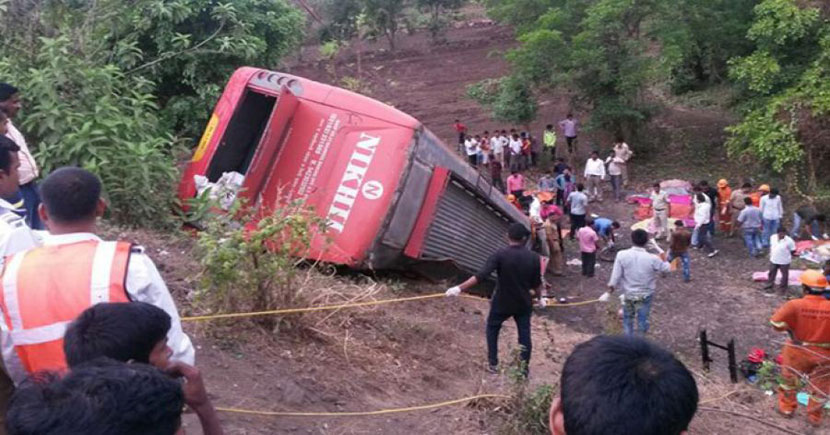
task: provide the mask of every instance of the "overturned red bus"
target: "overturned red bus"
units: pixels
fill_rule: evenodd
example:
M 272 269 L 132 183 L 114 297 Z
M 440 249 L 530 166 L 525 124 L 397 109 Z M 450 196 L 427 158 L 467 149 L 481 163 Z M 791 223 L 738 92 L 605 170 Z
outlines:
M 246 67 L 237 70 L 229 80 L 180 183 L 179 197 L 186 200 L 196 195 L 195 176 L 202 176 L 213 182 L 232 170 L 244 175 L 241 195 L 251 204 L 264 210 L 272 210 L 289 201 L 301 199 L 330 222 L 328 238 L 315 237 L 309 257 L 361 269 L 395 269 L 427 265 L 453 265 L 465 271 L 473 271 L 482 266 L 488 255 L 505 244 L 506 227 L 512 222 L 527 222 L 526 218 L 477 172 L 451 151 L 416 119 L 380 102 L 342 89 L 286 74 Z

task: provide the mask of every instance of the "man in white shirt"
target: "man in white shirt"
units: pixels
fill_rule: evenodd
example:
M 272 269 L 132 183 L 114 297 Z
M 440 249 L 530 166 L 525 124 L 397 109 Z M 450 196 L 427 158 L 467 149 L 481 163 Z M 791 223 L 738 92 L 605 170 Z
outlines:
M 502 144 L 502 135 L 499 131 L 495 131 L 493 136 L 490 139 L 490 147 L 496 161 L 497 161 L 503 165 L 503 158 L 504 148 Z
M 668 222 L 669 200 L 668 192 L 662 191 L 659 183 L 655 183 L 653 186 L 653 191 L 650 197 L 652 202 L 653 218 L 652 223 L 656 230 L 655 239 L 661 239 L 669 236 Z
M 30 228 L 40 230 L 44 228 L 37 212 L 40 201 L 36 180 L 39 175 L 39 168 L 29 149 L 25 139 L 15 126 L 12 121 L 17 115 L 22 106 L 20 91 L 15 87 L 6 83 L 0 83 L 0 109 L 7 113 L 8 119 L 6 136 L 15 142 L 20 149 L 19 154 L 20 165 L 19 172 L 19 179 L 20 189 L 13 197 L 5 197 L 6 200 L 15 205 L 22 200 L 26 214 L 26 221 Z
M 600 159 L 597 151 L 593 151 L 590 157 L 586 162 L 584 174 L 586 181 L 589 199 L 593 200 L 602 201 L 602 181 L 606 175 L 604 162 Z
M 708 252 L 708 257 L 713 257 L 720 252 L 712 245 L 711 235 L 706 228 L 711 218 L 711 202 L 706 199 L 706 194 L 698 192 L 695 197 L 695 205 L 694 216 L 695 226 L 692 238 L 692 244 L 698 248 L 705 248 Z
M 570 193 L 566 201 L 569 210 L 570 222 L 570 239 L 574 241 L 576 232 L 586 224 L 586 215 L 587 211 L 588 197 L 583 192 L 585 186 L 581 183 L 577 183 L 576 190 Z
M 797 249 L 794 240 L 788 236 L 785 228 L 782 226 L 777 229 L 777 233 L 771 236 L 770 241 L 770 265 L 768 277 L 768 284 L 763 288 L 766 290 L 773 290 L 779 269 L 781 273 L 781 279 L 779 288 L 782 295 L 786 295 L 788 287 L 789 271 L 793 255 Z
M 504 168 L 509 169 L 509 163 L 508 159 L 509 153 L 509 148 L 510 138 L 506 130 L 502 130 L 500 133 L 499 144 L 502 151 L 502 158 L 501 162 Z
M 521 170 L 522 168 L 521 159 L 522 161 L 522 142 L 518 134 L 514 133 L 509 141 L 510 155 L 510 167 L 511 171 L 516 170 Z
M 627 166 L 627 163 L 634 153 L 630 149 L 628 145 L 621 136 L 618 136 L 613 147 L 614 157 L 620 169 L 622 178 L 622 187 L 627 187 L 629 178 Z
M 96 176 L 80 168 L 65 167 L 52 172 L 40 186 L 44 201 L 39 210 L 40 216 L 49 228 L 50 234 L 44 239 L 44 246 L 11 257 L 0 278 L 5 294 L 11 294 L 30 287 L 43 287 L 42 283 L 25 281 L 26 276 L 36 276 L 49 282 L 52 290 L 67 295 L 77 292 L 89 292 L 89 286 L 96 290 L 93 278 L 79 279 L 50 277 L 48 268 L 38 268 L 38 264 L 54 264 L 53 256 L 65 256 L 67 252 L 89 252 L 80 248 L 95 246 L 95 258 L 91 260 L 93 276 L 97 269 L 100 247 L 106 243 L 95 235 L 96 221 L 104 213 L 106 205 L 100 196 L 102 186 Z M 193 365 L 195 350 L 188 336 L 184 334 L 174 300 L 154 264 L 141 247 L 131 246 L 123 279 L 116 277 L 108 286 L 110 294 L 114 285 L 122 286 L 129 300 L 148 303 L 163 309 L 171 318 L 171 327 L 168 333 L 168 344 L 172 351 L 171 359 Z M 16 343 L 11 338 L 13 325 L 6 325 L 0 331 L 0 342 L 7 372 L 17 383 L 25 376 L 25 369 L 19 364 L 14 364 Z M 73 277 L 91 273 L 84 265 L 89 260 L 79 256 L 74 258 L 79 266 L 61 265 L 70 271 Z M 40 311 L 50 313 L 49 303 L 62 304 L 60 300 L 46 299 Z M 28 266 L 44 271 L 39 276 L 25 270 Z M 96 301 L 88 295 L 90 307 Z M 116 274 L 116 265 L 112 264 L 112 274 Z M 17 333 L 30 333 L 34 330 L 24 330 Z M 7 296 L 5 304 L 11 304 Z
M 468 163 L 473 167 L 477 167 L 478 163 L 479 141 L 474 137 L 468 136 L 465 141 L 465 151 L 468 159 Z
M 781 223 L 781 219 L 783 215 L 783 205 L 781 197 L 777 188 L 772 188 L 768 194 L 761 197 L 759 207 L 762 213 L 762 230 L 761 241 L 764 248 L 770 248 L 770 239 L 773 234 L 777 233 Z

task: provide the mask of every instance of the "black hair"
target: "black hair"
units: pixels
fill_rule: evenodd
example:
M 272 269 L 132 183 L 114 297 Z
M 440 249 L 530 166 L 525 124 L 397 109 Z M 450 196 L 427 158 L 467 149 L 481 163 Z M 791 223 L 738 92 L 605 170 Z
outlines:
M 599 155 L 599 152 L 596 150 L 592 150 L 591 153 L 591 155 L 595 155 L 593 154 Z
M 708 181 L 704 180 L 702 180 L 701 182 L 700 180 L 699 186 L 704 187 L 708 187 Z
M 617 229 L 621 227 L 621 224 L 617 221 L 613 221 L 611 225 L 612 225 L 613 228 Z
M 553 127 L 553 125 L 551 124 L 549 124 L 545 127 L 548 129 L 552 129 Z
M 752 187 L 751 183 L 744 183 L 741 188 L 743 188 L 741 189 L 747 188 L 751 189 Z
M 654 183 L 653 186 L 653 187 L 658 188 L 660 188 L 661 187 L 659 181 L 658 183 Z
M 787 233 L 787 229 L 782 225 L 780 226 L 779 226 L 776 232 L 776 234 L 785 234 Z
M 648 234 L 645 230 L 641 229 L 637 229 L 632 231 L 631 235 L 632 243 L 636 246 L 641 247 L 645 246 L 648 241 Z
M 826 215 L 820 213 L 815 216 L 815 219 L 820 222 L 825 222 L 827 219 Z
M 753 203 L 752 199 L 749 197 L 745 197 L 744 200 L 745 205 L 752 205 Z
M 598 336 L 577 346 L 565 362 L 560 383 L 565 432 L 569 435 L 610 435 L 615 434 L 660 435 L 677 435 L 687 429 L 696 411 L 699 397 L 695 381 L 688 369 L 669 352 L 642 338 L 626 336 Z
M 568 118 L 573 117 L 573 114 L 571 113 L 569 113 L 565 116 Z
M 130 303 L 99 303 L 85 310 L 69 325 L 64 337 L 64 351 L 68 365 L 72 367 L 100 357 L 107 357 L 121 362 L 134 361 L 146 364 L 154 347 L 165 338 L 171 326 L 171 318 L 165 311 L 153 305 L 140 302 Z
M 779 189 L 777 188 L 771 188 L 769 193 L 770 197 L 774 197 L 778 195 L 779 195 Z
M 101 182 L 97 176 L 86 170 L 75 167 L 62 167 L 52 172 L 40 185 L 40 193 L 43 203 L 50 218 L 60 223 L 74 223 L 87 220 L 94 217 L 102 189 Z
M 676 219 L 678 220 L 675 220 L 675 226 L 679 227 L 683 227 L 685 226 L 684 222 L 680 219 Z
M 18 88 L 8 83 L 0 82 L 0 102 L 6 101 L 16 94 L 20 92 Z
M 511 241 L 518 242 L 522 242 L 530 235 L 528 230 L 523 224 L 515 222 L 509 225 L 508 232 L 508 237 Z
M 580 192 L 584 190 L 584 188 L 585 188 L 583 183 L 577 183 L 576 188 L 576 190 Z
M 125 435 L 174 435 L 180 427 L 184 398 L 181 385 L 177 380 L 146 364 L 128 364 L 105 359 L 100 359 L 74 368 L 62 379 L 55 374 L 42 374 L 26 381 L 18 387 L 11 400 L 6 418 L 6 427 L 9 435 L 50 435 L 73 434 L 100 435 L 114 434 Z
M 696 195 L 696 199 L 700 202 L 702 203 L 706 201 L 706 198 L 704 194 L 700 192 L 699 191 Z
M 5 136 L 0 136 L 0 170 L 2 170 L 8 174 L 11 170 L 11 166 L 15 156 L 20 150 L 19 146 L 12 140 Z

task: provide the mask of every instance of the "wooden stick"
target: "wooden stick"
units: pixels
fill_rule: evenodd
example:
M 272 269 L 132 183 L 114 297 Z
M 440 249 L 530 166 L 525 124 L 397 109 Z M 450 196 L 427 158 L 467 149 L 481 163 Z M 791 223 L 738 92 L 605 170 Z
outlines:
M 750 419 L 767 426 L 778 430 L 784 433 L 795 435 L 803 435 L 798 432 L 793 431 L 789 429 L 779 426 L 762 419 L 753 416 L 748 414 L 714 408 L 704 407 L 698 407 L 698 410 L 703 411 L 718 412 L 728 414 L 735 416 L 742 417 Z

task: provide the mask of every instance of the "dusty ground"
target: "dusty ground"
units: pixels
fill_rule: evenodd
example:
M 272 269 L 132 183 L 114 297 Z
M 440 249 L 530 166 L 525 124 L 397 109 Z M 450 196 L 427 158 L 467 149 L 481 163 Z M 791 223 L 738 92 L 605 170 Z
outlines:
M 477 301 L 436 299 L 340 313 L 307 315 L 312 331 L 300 337 L 290 334 L 264 334 L 245 322 L 211 328 L 190 322 L 185 327 L 199 345 L 197 358 L 217 406 L 264 410 L 317 411 L 358 411 L 418 405 L 483 393 L 509 393 L 508 377 L 485 374 L 483 369 L 485 346 L 483 333 L 486 304 Z M 738 239 L 715 241 L 722 254 L 710 260 L 695 252 L 692 259 L 693 281 L 686 285 L 675 275 L 661 281 L 652 316 L 652 338 L 676 352 L 696 374 L 704 400 L 716 399 L 733 390 L 726 377 L 726 356 L 717 352 L 713 373 L 701 374 L 696 336 L 705 327 L 713 340 L 723 342 L 735 337 L 740 355 L 756 345 L 775 353 L 777 347 L 769 342 L 781 338 L 767 327 L 767 318 L 782 301 L 762 294 L 747 276 L 765 267 L 765 260 L 749 260 Z M 377 52 L 363 60 L 371 95 L 414 115 L 444 139 L 453 140 L 452 119 L 461 118 L 474 132 L 505 127 L 491 121 L 485 112 L 463 96 L 467 84 L 506 73 L 507 66 L 498 54 L 514 45 L 510 30 L 497 27 L 454 29 L 447 45 L 432 48 L 423 34 L 403 39 L 398 54 Z M 453 406 L 430 411 L 370 417 L 260 417 L 223 413 L 223 420 L 230 434 L 302 433 L 349 434 L 448 433 L 495 434 L 504 417 L 500 401 L 488 400 L 469 405 Z M 655 180 L 671 176 L 695 180 L 727 176 L 736 184 L 744 175 L 718 151 L 725 116 L 680 108 L 659 116 L 674 132 L 665 137 L 665 146 L 644 150 L 633 144 L 638 155 L 632 163 L 633 191 L 642 191 Z M 531 385 L 556 384 L 561 364 L 574 345 L 593 335 L 619 328 L 619 322 L 606 306 L 591 305 L 577 308 L 550 308 L 535 317 Z M 195 286 L 195 264 L 189 256 L 190 240 L 131 231 L 123 236 L 146 245 L 187 314 L 193 311 L 189 298 Z M 802 420 L 783 421 L 772 412 L 772 400 L 751 387 L 741 386 L 738 394 L 702 405 L 749 414 L 802 434 L 807 430 Z M 701 411 L 692 426 L 692 434 L 763 434 L 780 432 L 749 419 Z M 595 298 L 603 292 L 611 265 L 602 264 L 595 279 L 582 279 L 577 268 L 569 268 L 566 277 L 553 281 L 557 295 L 579 300 Z M 375 299 L 443 291 L 444 285 L 386 280 Z M 566 95 L 546 98 L 534 130 L 562 118 L 569 108 Z M 632 206 L 607 202 L 595 206 L 592 211 L 631 223 Z M 291 67 L 291 72 L 323 81 L 332 81 L 322 62 Z M 515 326 L 506 323 L 501 339 L 504 362 L 515 345 Z M 338 71 L 352 75 L 355 67 L 347 54 Z M 568 259 L 576 256 L 574 245 L 568 245 Z

